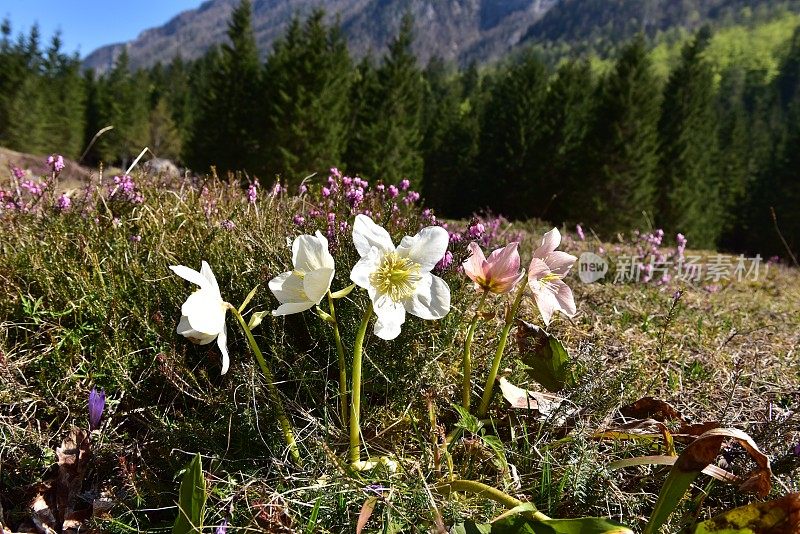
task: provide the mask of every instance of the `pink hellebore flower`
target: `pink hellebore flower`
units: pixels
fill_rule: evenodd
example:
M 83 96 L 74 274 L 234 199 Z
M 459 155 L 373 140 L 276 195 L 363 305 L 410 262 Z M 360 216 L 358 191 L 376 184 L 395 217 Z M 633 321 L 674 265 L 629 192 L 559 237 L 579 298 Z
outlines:
M 476 289 L 499 294 L 509 292 L 524 275 L 520 270 L 520 257 L 517 249 L 519 242 L 513 242 L 502 248 L 494 250 L 487 259 L 480 247 L 473 242 L 468 245 L 471 255 L 463 264 L 465 274 L 475 283 Z
M 576 314 L 576 307 L 572 291 L 562 280 L 578 258 L 563 251 L 554 250 L 560 245 L 561 237 L 558 229 L 554 228 L 544 235 L 541 246 L 535 250 L 528 272 L 528 285 L 533 294 L 545 325 L 549 325 L 552 316 L 557 310 L 570 317 Z

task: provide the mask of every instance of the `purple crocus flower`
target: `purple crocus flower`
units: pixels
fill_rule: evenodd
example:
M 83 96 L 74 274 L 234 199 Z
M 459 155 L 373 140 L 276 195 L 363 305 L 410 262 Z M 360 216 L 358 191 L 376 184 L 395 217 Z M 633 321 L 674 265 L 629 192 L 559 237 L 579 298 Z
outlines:
M 88 407 L 90 431 L 99 428 L 105 405 L 106 395 L 104 389 L 102 389 L 98 392 L 94 386 L 89 395 Z
M 228 523 L 227 519 L 223 519 L 222 523 L 215 529 L 215 534 L 226 534 L 228 525 Z

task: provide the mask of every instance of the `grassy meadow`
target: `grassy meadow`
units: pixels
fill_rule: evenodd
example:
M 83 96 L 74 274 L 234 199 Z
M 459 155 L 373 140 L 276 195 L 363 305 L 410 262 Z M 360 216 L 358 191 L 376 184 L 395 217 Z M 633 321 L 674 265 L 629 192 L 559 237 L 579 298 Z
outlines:
M 349 271 L 359 258 L 351 237 L 354 215 L 367 211 L 387 228 L 395 243 L 425 226 L 442 223 L 401 185 L 395 198 L 371 185 L 360 202 L 322 193 L 325 178 L 311 177 L 298 192 L 263 185 L 248 188 L 246 176 L 222 180 L 137 175 L 127 183 L 94 174 L 89 185 L 69 191 L 69 206 L 48 190 L 39 195 L 6 193 L 0 223 L 0 524 L 20 531 L 31 522 L 30 503 L 56 470 L 57 449 L 73 427 L 88 428 L 87 397 L 93 387 L 105 389 L 107 400 L 100 428 L 91 434 L 92 459 L 72 497 L 78 510 L 94 510 L 83 522 L 80 532 L 170 531 L 177 515 L 178 489 L 185 466 L 199 452 L 208 489 L 204 532 L 228 520 L 228 532 L 352 532 L 371 505 L 363 532 L 446 532 L 465 520 L 488 521 L 507 508 L 481 494 L 441 491 L 442 480 L 479 480 L 554 517 L 606 516 L 641 532 L 671 468 L 661 465 L 617 466 L 613 462 L 642 456 L 679 454 L 687 446 L 674 419 L 663 422 L 676 437 L 673 445 L 652 430 L 631 430 L 631 420 L 658 418 L 631 414 L 629 405 L 646 396 L 666 400 L 687 424 L 712 422 L 746 431 L 772 462 L 772 499 L 800 491 L 800 457 L 793 449 L 800 441 L 800 357 L 800 272 L 784 263 L 763 263 L 757 280 L 614 282 L 612 277 L 590 284 L 579 282 L 575 267 L 565 280 L 575 293 L 576 316 L 557 314 L 547 329 L 568 350 L 569 381 L 550 408 L 512 408 L 496 387 L 488 416 L 482 423 L 453 408 L 461 402 L 461 354 L 479 294 L 460 268 L 472 236 L 487 252 L 519 239 L 523 269 L 549 227 L 533 221 L 513 224 L 488 214 L 472 221 L 447 221 L 452 259 L 434 270 L 451 288 L 451 310 L 441 321 L 426 321 L 409 315 L 397 340 L 383 341 L 366 329 L 361 425 L 363 457 L 388 458 L 370 470 L 354 470 L 347 462 L 348 430 L 340 414 L 336 347 L 331 327 L 312 310 L 279 318 L 268 315 L 252 331 L 271 368 L 297 438 L 302 467 L 290 461 L 263 376 L 235 319 L 227 317 L 230 369 L 223 377 L 217 344 L 196 345 L 175 333 L 183 302 L 194 288 L 170 272 L 167 266 L 211 264 L 224 299 L 237 307 L 257 288 L 243 315 L 277 308 L 267 282 L 292 268 L 290 241 L 300 234 L 326 233 L 336 266 L 332 292 L 350 285 Z M 758 499 L 737 487 L 701 474 L 668 520 L 665 532 L 691 531 L 698 522 Z M 509 295 L 490 295 L 472 345 L 472 396 L 477 407 L 508 306 Z M 609 259 L 637 252 L 637 240 L 628 236 L 605 243 L 563 227 L 561 249 L 577 256 L 589 250 Z M 348 361 L 368 296 L 357 288 L 337 302 L 336 316 Z M 513 328 L 500 373 L 515 385 L 543 393 L 521 363 L 520 327 Z M 727 443 L 714 464 L 743 477 L 755 466 L 741 447 Z M 543 327 L 533 300 L 523 299 L 518 318 Z M 665 236 L 660 250 L 674 255 L 674 236 Z M 469 234 L 479 221 L 483 232 Z

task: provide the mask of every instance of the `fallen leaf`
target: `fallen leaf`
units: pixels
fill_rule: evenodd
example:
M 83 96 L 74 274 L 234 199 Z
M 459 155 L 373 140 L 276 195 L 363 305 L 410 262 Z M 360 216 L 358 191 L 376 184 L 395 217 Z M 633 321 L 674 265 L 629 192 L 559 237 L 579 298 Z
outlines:
M 372 496 L 366 499 L 362 506 L 358 517 L 356 529 L 356 534 L 361 534 L 368 521 L 373 513 L 375 507 L 377 502 L 377 497 Z
M 779 499 L 766 502 L 754 503 L 734 509 L 698 524 L 695 530 L 695 534 L 800 534 L 800 493 L 794 493 Z
M 542 416 L 548 416 L 561 406 L 565 399 L 553 394 L 533 391 L 524 389 L 517 386 L 508 381 L 504 376 L 499 379 L 500 388 L 504 398 L 515 408 L 537 410 Z

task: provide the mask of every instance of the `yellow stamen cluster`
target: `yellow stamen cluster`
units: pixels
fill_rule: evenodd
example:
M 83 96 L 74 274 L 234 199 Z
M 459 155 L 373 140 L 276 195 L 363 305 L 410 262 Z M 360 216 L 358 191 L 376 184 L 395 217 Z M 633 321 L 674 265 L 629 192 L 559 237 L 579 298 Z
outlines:
M 379 294 L 388 296 L 395 302 L 399 302 L 408 298 L 413 294 L 417 284 L 422 278 L 419 264 L 400 256 L 395 251 L 384 255 L 378 267 L 370 276 L 370 282 L 377 290 Z

